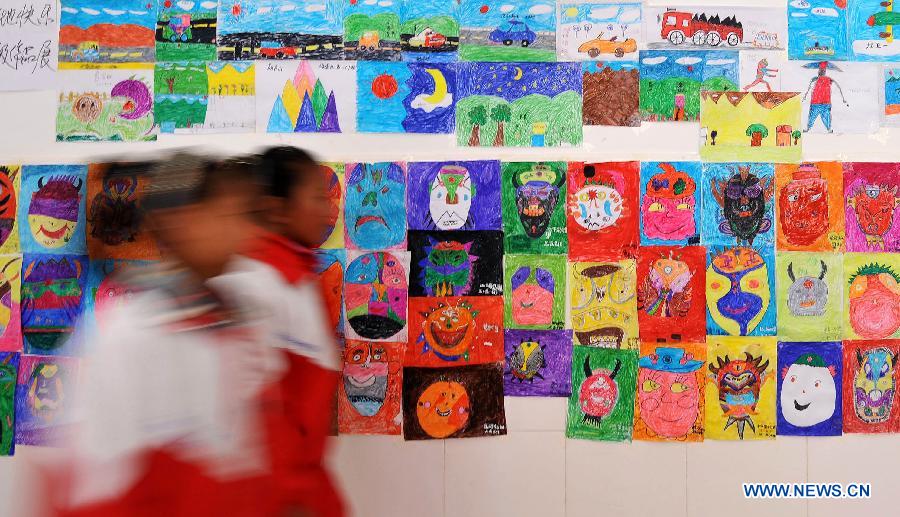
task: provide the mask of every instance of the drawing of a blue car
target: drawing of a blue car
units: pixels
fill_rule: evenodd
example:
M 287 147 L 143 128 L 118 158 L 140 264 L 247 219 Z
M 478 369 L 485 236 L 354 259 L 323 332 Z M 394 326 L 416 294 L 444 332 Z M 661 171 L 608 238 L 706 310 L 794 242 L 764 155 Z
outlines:
M 514 42 L 518 42 L 522 47 L 527 47 L 533 43 L 537 38 L 537 34 L 528 27 L 524 22 L 517 20 L 508 20 L 499 27 L 495 28 L 489 35 L 489 40 L 493 42 L 500 43 L 506 46 L 511 46 Z

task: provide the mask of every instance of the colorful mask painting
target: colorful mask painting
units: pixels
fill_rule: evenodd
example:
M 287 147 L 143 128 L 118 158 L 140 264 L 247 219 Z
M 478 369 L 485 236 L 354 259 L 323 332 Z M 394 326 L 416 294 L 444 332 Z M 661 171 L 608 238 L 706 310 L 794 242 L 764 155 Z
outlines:
M 0 255 L 0 351 L 22 351 L 21 314 L 21 269 L 22 261 L 20 255 Z
M 576 344 L 595 347 L 638 349 L 638 324 L 636 290 L 636 264 L 634 260 L 628 259 L 616 262 L 575 262 L 571 264 L 568 283 L 571 311 L 571 326 L 573 330 Z
M 819 162 L 796 165 L 776 164 L 776 181 L 778 210 L 777 241 L 779 250 L 814 251 L 842 251 L 844 235 L 844 216 L 838 208 L 842 206 L 842 184 L 843 180 L 842 165 L 837 162 Z
M 504 384 L 504 393 L 508 396 L 532 396 L 555 397 L 568 396 L 571 392 L 571 380 L 572 332 L 567 330 L 537 331 L 507 329 L 504 334 L 504 345 L 506 361 Z
M 698 186 L 701 176 L 701 166 L 699 162 L 642 162 L 640 180 L 641 198 L 641 244 L 700 244 L 698 221 L 700 207 Z
M 145 266 L 151 262 L 145 261 L 119 260 L 107 259 L 90 261 L 87 282 L 86 296 L 84 300 L 85 312 L 85 320 L 90 322 L 92 317 L 102 332 L 103 326 L 108 320 L 108 314 L 110 310 L 120 306 L 134 295 L 132 289 L 120 280 L 127 270 Z
M 572 355 L 572 393 L 569 397 L 566 436 L 570 438 L 610 441 L 630 441 L 632 436 L 637 363 L 637 350 L 614 350 L 589 347 L 575 346 Z
M 735 247 L 708 251 L 708 263 L 706 275 L 707 330 L 708 334 L 741 336 L 752 335 L 774 335 L 776 327 L 776 308 L 772 301 L 774 295 L 774 254 L 769 250 L 746 247 Z
M 706 345 L 701 343 L 672 346 L 660 346 L 650 343 L 642 343 L 640 349 L 641 356 L 638 363 L 637 392 L 635 407 L 635 420 L 634 439 L 654 441 L 671 441 L 694 442 L 703 440 L 705 375 L 703 371 L 706 355 Z
M 737 163 L 739 164 L 704 164 L 703 173 L 703 213 L 701 230 L 702 242 L 706 245 L 762 245 L 774 243 L 774 207 L 772 201 L 774 194 L 774 165 L 768 164 Z
M 502 189 L 503 217 L 506 243 L 505 250 L 510 253 L 566 254 L 568 250 L 566 230 L 565 200 L 566 196 L 566 162 L 518 162 L 503 164 Z
M 77 363 L 75 359 L 32 355 L 22 355 L 20 359 L 16 389 L 16 423 L 15 440 L 18 445 L 58 445 L 71 420 L 66 407 L 73 395 L 74 384 L 77 378 Z
M 82 253 L 86 252 L 85 237 L 85 190 L 84 185 L 87 172 L 85 166 L 24 166 L 21 187 L 22 201 L 19 205 L 19 220 L 27 221 L 27 225 L 20 225 L 20 238 L 23 251 L 45 253 Z
M 414 231 L 410 230 L 407 238 L 411 256 L 410 283 L 410 296 L 502 296 L 502 233 L 498 231 L 450 231 L 436 232 Z
M 842 406 L 841 393 L 843 360 L 840 342 L 778 342 L 778 415 L 777 431 L 779 435 L 820 436 L 832 436 L 841 434 L 842 424 Z
M 568 181 L 567 222 L 570 252 L 569 257 L 574 260 L 614 260 L 633 255 L 639 243 L 638 228 L 639 217 L 636 202 L 638 195 L 638 176 L 639 164 L 635 162 L 619 162 L 591 163 L 571 162 L 567 173 Z
M 65 255 L 43 255 L 36 254 L 25 256 L 23 260 L 22 285 L 22 326 L 26 353 L 32 354 L 69 355 L 66 338 L 73 330 L 82 311 L 83 296 L 87 278 L 87 259 L 81 256 Z
M 345 178 L 344 169 L 344 164 L 330 162 L 320 164 L 324 176 L 326 192 L 330 203 L 330 223 L 320 248 L 331 249 L 344 248 L 344 182 Z
M 843 432 L 848 433 L 895 433 L 900 431 L 900 404 L 897 400 L 898 358 L 900 354 L 900 340 L 876 340 L 872 341 L 843 341 Z
M 405 340 L 407 319 L 407 275 L 409 260 L 408 252 L 385 252 L 361 253 L 355 252 L 348 257 L 349 262 L 344 277 L 344 306 L 348 327 L 344 327 L 350 337 L 355 339 L 378 340 L 398 339 Z
M 404 343 L 358 341 L 349 339 L 345 344 L 343 355 L 342 378 L 338 394 L 338 424 L 340 434 L 379 434 L 400 435 L 401 405 L 400 392 L 402 369 L 401 365 L 404 347 Z
M 846 227 L 846 250 L 853 252 L 900 252 L 900 165 L 891 163 L 844 163 L 844 188 Z
M 380 163 L 347 163 L 345 218 L 346 239 L 348 248 L 376 250 L 402 247 L 405 243 L 406 224 L 405 201 L 405 165 L 400 163 L 384 162 Z
M 873 339 L 894 338 L 900 336 L 900 255 L 871 253 L 846 253 L 843 257 L 843 272 L 845 280 L 844 315 L 844 327 L 845 339 Z
M 141 199 L 148 180 L 136 170 L 132 175 L 125 174 L 110 178 L 105 178 L 107 166 L 103 164 L 91 164 L 89 168 L 87 178 L 87 246 L 90 256 L 96 260 L 101 258 L 142 260 L 159 258 L 159 253 L 155 240 L 144 226 L 145 213 L 141 203 Z
M 771 382 L 776 366 L 776 338 L 710 337 L 708 342 L 705 423 L 707 438 L 721 440 L 749 440 L 774 439 L 776 428 L 776 403 L 775 382 Z
M 706 334 L 705 315 L 705 250 L 701 247 L 692 246 L 688 247 L 646 247 L 638 249 L 637 278 L 641 279 L 637 289 L 637 307 L 641 340 L 651 342 L 703 342 Z
M 0 456 L 8 456 L 13 455 L 15 448 L 15 423 L 16 419 L 15 406 L 15 396 L 20 356 L 14 352 L 0 352 Z
M 318 260 L 316 270 L 320 276 L 325 304 L 328 310 L 330 320 L 339 334 L 343 334 L 343 297 L 344 275 L 347 259 L 346 250 L 340 249 L 319 249 L 315 251 Z
M 415 230 L 501 230 L 500 189 L 500 163 L 496 161 L 471 161 L 467 162 L 418 162 L 409 164 L 408 207 L 408 227 Z
M 503 336 L 502 299 L 498 297 L 439 297 L 435 298 L 410 298 L 410 337 L 404 366 L 443 366 L 474 364 L 503 361 Z
M 0 252 L 17 252 L 20 248 L 20 241 L 18 233 L 18 220 L 17 205 L 19 198 L 19 190 L 21 170 L 21 166 L 0 165 Z
M 506 435 L 506 420 L 502 387 L 503 381 L 502 365 L 497 363 L 445 368 L 429 368 L 407 367 L 403 368 L 403 435 L 406 440 L 439 439 Z
M 839 254 L 819 252 L 792 252 L 786 251 L 777 253 L 776 285 L 777 289 L 777 322 L 778 334 L 782 339 L 798 340 L 838 340 L 843 337 L 842 324 L 842 305 L 843 294 L 840 286 L 843 281 L 841 256 Z
M 565 316 L 565 301 L 566 259 L 562 256 L 506 255 L 505 260 L 504 289 L 507 294 L 505 298 L 505 322 L 507 327 L 539 329 L 563 328 Z

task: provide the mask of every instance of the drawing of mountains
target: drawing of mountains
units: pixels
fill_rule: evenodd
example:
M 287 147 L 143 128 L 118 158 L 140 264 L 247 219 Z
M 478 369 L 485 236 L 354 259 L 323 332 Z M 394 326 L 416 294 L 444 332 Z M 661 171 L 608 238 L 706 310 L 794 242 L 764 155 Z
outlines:
M 293 79 L 286 81 L 281 94 L 275 100 L 270 116 L 267 131 L 271 133 L 300 132 L 341 132 L 335 96 L 333 90 L 327 94 L 324 87 L 313 71 L 309 61 L 302 61 L 299 65 Z
M 118 47 L 151 47 L 155 45 L 155 36 L 153 28 L 132 24 L 124 24 L 120 25 L 105 23 L 98 23 L 86 29 L 71 25 L 60 26 L 59 41 L 60 45 L 77 45 L 82 42 L 89 41 L 97 41 L 101 47 L 109 48 Z

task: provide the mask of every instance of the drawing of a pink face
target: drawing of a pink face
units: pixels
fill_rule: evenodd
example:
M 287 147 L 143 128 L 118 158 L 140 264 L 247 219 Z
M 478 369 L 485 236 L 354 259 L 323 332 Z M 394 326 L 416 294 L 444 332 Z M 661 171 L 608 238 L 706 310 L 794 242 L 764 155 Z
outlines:
M 537 283 L 527 282 L 531 276 L 532 267 L 522 266 L 511 276 L 512 296 L 512 306 L 511 311 L 513 319 L 518 325 L 550 325 L 552 321 L 552 316 L 554 297 L 554 280 L 550 272 L 541 268 L 536 268 L 535 274 Z
M 641 418 L 653 432 L 661 436 L 670 438 L 684 436 L 689 433 L 699 413 L 699 389 L 695 373 L 679 373 L 640 368 L 638 380 L 638 397 Z
M 649 196 L 645 196 L 642 202 L 641 209 L 645 235 L 650 238 L 669 240 L 679 240 L 688 238 L 696 234 L 694 215 L 695 209 L 695 200 L 692 196 L 681 198 L 665 198 Z

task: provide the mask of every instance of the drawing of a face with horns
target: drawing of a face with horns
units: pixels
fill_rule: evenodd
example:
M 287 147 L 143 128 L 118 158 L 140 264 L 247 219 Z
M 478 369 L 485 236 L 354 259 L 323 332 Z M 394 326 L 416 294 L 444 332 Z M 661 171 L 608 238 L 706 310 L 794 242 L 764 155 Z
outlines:
M 36 241 L 46 248 L 60 248 L 70 241 L 78 224 L 79 210 L 83 180 L 72 175 L 60 175 L 47 178 L 42 176 L 38 179 L 37 188 L 32 197 L 28 212 L 28 222 L 32 235 Z
M 548 166 L 543 164 L 536 164 L 533 168 L 519 173 L 513 176 L 517 211 L 522 225 L 526 234 L 533 239 L 541 238 L 546 231 L 559 201 L 560 188 L 565 179 L 564 175 L 557 173 Z

